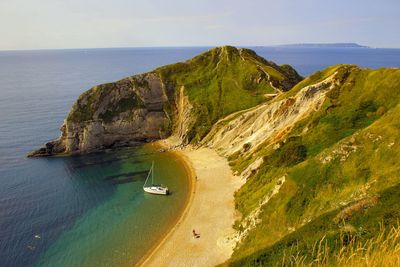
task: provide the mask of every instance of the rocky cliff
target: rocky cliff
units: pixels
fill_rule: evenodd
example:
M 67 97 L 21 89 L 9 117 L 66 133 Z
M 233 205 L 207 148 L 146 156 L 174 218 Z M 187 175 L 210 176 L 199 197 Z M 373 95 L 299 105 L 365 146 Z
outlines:
M 121 80 L 114 83 L 105 84 L 94 87 L 80 96 L 71 109 L 61 128 L 61 134 L 60 138 L 46 144 L 44 148 L 33 152 L 30 156 L 44 156 L 62 153 L 85 153 L 109 147 L 122 146 L 159 139 L 168 136 L 171 121 L 165 109 L 173 95 L 173 88 L 166 86 L 161 80 L 157 73 L 146 73 Z
M 239 110 L 249 108 L 261 103 L 267 99 L 268 95 L 276 95 L 293 87 L 301 78 L 294 69 L 287 65 L 279 66 L 258 56 L 254 51 L 226 46 L 212 49 L 190 60 L 162 67 L 151 72 L 126 78 L 116 82 L 96 86 L 81 95 L 71 109 L 61 128 L 61 136 L 56 140 L 46 143 L 44 147 L 32 152 L 28 156 L 47 156 L 57 154 L 87 153 L 111 147 L 131 145 L 140 142 L 146 142 L 163 138 L 173 134 L 179 137 L 183 143 L 195 143 L 201 140 L 209 131 L 214 123 L 222 117 Z

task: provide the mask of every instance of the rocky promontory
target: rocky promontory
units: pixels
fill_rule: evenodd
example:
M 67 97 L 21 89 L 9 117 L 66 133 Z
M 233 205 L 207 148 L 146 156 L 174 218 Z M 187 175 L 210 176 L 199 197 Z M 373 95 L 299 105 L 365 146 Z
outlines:
M 146 142 L 159 139 L 168 136 L 171 121 L 164 109 L 169 103 L 173 89 L 164 85 L 157 73 L 146 73 L 121 80 L 114 83 L 105 84 L 94 87 L 80 96 L 71 109 L 61 128 L 61 136 L 57 139 L 45 144 L 45 147 L 33 152 L 28 156 L 46 156 L 63 153 L 90 152 L 110 147 L 131 145 L 140 142 Z
M 81 95 L 74 104 L 61 127 L 61 136 L 57 139 L 47 143 L 41 148 L 30 153 L 28 157 L 47 156 L 58 154 L 66 154 L 87 153 L 113 147 L 133 145 L 139 143 L 165 138 L 173 134 L 177 135 L 184 143 L 193 143 L 197 142 L 206 135 L 217 120 L 233 112 L 252 107 L 266 101 L 266 95 L 276 95 L 290 89 L 302 79 L 293 68 L 288 65 L 279 66 L 258 56 L 255 52 L 247 49 L 239 49 L 228 46 L 212 49 L 194 58 L 187 61 L 165 66 L 150 72 L 125 78 L 116 82 L 95 86 Z

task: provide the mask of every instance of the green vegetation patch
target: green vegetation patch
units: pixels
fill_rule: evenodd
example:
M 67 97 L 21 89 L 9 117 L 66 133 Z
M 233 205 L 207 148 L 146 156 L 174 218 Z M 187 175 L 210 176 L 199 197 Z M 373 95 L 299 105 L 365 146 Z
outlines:
M 193 106 L 193 113 L 195 117 L 188 134 L 188 141 L 195 143 L 201 140 L 210 130 L 212 126 L 221 118 L 234 112 L 252 107 L 266 100 L 264 94 L 275 92 L 269 83 L 266 75 L 263 71 L 268 71 L 269 75 L 277 80 L 284 80 L 288 83 L 293 85 L 302 79 L 299 75 L 291 81 L 285 77 L 283 72 L 278 66 L 274 65 L 263 59 L 250 50 L 239 50 L 233 47 L 224 47 L 213 49 L 194 58 L 186 62 L 166 66 L 156 70 L 160 75 L 163 81 L 169 81 L 173 83 L 178 90 L 184 85 L 185 92 Z
M 141 85 L 146 85 L 146 81 L 140 81 L 137 79 L 125 79 L 117 82 L 99 85 L 92 88 L 84 93 L 79 97 L 72 110 L 68 115 L 67 120 L 77 123 L 96 119 L 100 119 L 106 122 L 111 122 L 114 117 L 121 113 L 144 106 L 141 100 L 131 88 L 139 85 L 136 83 L 141 83 Z M 108 99 L 111 95 L 110 91 L 115 90 L 119 90 L 124 87 L 129 90 L 127 95 L 118 101 L 115 101 Z M 98 118 L 95 118 L 96 111 L 98 111 L 100 107 L 105 105 L 105 112 L 98 115 Z
M 108 123 L 111 122 L 114 117 L 123 112 L 130 111 L 139 107 L 143 106 L 141 101 L 134 92 L 128 97 L 122 98 L 121 100 L 108 106 L 106 112 L 103 113 L 99 115 L 99 118 Z
M 351 240 L 367 240 L 380 234 L 382 226 L 387 229 L 398 224 L 400 217 L 400 185 L 396 185 L 381 192 L 377 204 L 372 204 L 355 209 L 352 215 L 345 220 L 341 221 L 335 220 L 345 208 L 332 211 L 322 215 L 315 219 L 310 223 L 287 235 L 275 244 L 259 250 L 251 255 L 229 263 L 230 266 L 275 266 L 284 263 L 284 265 L 290 265 L 292 260 L 296 258 L 302 257 L 306 259 L 305 263 L 312 263 L 318 256 L 316 251 L 320 242 L 324 245 L 328 247 L 332 257 L 337 249 L 349 244 Z M 347 205 L 347 207 L 356 207 L 358 202 Z M 329 262 L 335 262 L 332 258 Z

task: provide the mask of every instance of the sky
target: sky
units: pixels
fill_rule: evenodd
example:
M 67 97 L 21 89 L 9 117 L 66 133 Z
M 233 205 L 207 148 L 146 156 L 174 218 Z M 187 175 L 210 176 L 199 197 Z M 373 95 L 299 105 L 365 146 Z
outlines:
M 171 46 L 214 46 L 225 45 L 248 46 L 262 46 L 297 43 L 324 43 L 353 42 L 374 47 L 393 47 L 400 48 L 400 0 L 248 0 L 244 1 L 230 0 L 0 0 L 0 50 L 122 47 Z

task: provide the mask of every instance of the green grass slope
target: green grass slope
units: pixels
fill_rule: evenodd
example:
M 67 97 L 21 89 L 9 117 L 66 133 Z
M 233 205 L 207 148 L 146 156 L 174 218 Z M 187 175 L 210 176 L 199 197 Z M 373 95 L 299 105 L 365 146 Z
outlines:
M 274 244 L 258 251 L 249 256 L 232 262 L 230 266 L 272 266 L 281 265 L 286 266 L 295 265 L 301 260 L 302 265 L 314 263 L 314 265 L 324 265 L 330 262 L 332 267 L 335 262 L 340 250 L 357 242 L 365 242 L 374 238 L 382 234 L 382 229 L 389 229 L 398 225 L 400 214 L 400 184 L 384 190 L 380 193 L 378 204 L 365 207 L 360 205 L 360 209 L 355 208 L 353 212 L 344 220 L 340 221 L 336 219 L 343 215 L 340 209 L 328 212 L 316 218 L 308 224 L 289 234 Z M 321 247 L 320 246 L 324 247 L 325 260 L 317 262 L 314 260 L 320 260 Z M 357 202 L 349 207 L 357 206 Z M 399 244 L 400 240 L 395 241 Z M 385 242 L 384 238 L 381 242 Z
M 335 72 L 343 73 L 340 85 L 328 93 L 321 109 L 296 124 L 289 134 L 273 148 L 268 145 L 256 152 L 252 159 L 262 156 L 264 161 L 258 170 L 236 194 L 236 207 L 245 218 L 259 207 L 260 202 L 277 184 L 280 177 L 286 178 L 278 193 L 273 195 L 269 202 L 260 208 L 259 222 L 238 245 L 230 261 L 225 264 L 236 266 L 269 266 L 280 265 L 283 259 L 295 251 L 310 262 L 318 255 L 313 255 L 313 246 L 324 237 L 332 254 L 343 244 L 343 232 L 350 238 L 367 239 L 378 235 L 380 224 L 386 227 L 396 224 L 400 217 L 400 197 L 399 193 L 400 179 L 400 100 L 400 69 L 369 70 L 347 65 L 338 65 L 312 75 L 278 98 L 288 97 L 303 87 L 317 82 Z M 251 162 L 251 158 L 243 158 L 239 156 L 230 162 L 235 170 L 241 171 Z M 235 226 L 240 232 L 243 226 L 239 220 Z M 297 246 L 297 250 L 293 250 L 293 246 Z
M 183 86 L 191 104 L 193 105 L 193 119 L 187 136 L 188 142 L 196 142 L 202 139 L 209 131 L 214 123 L 219 119 L 233 112 L 249 108 L 254 106 L 266 100 L 265 94 L 289 90 L 302 79 L 294 69 L 287 65 L 279 66 L 260 57 L 253 51 L 246 49 L 239 49 L 230 46 L 226 46 L 212 49 L 188 61 L 165 66 L 155 70 L 160 74 L 162 79 L 166 84 L 173 85 L 177 90 Z

